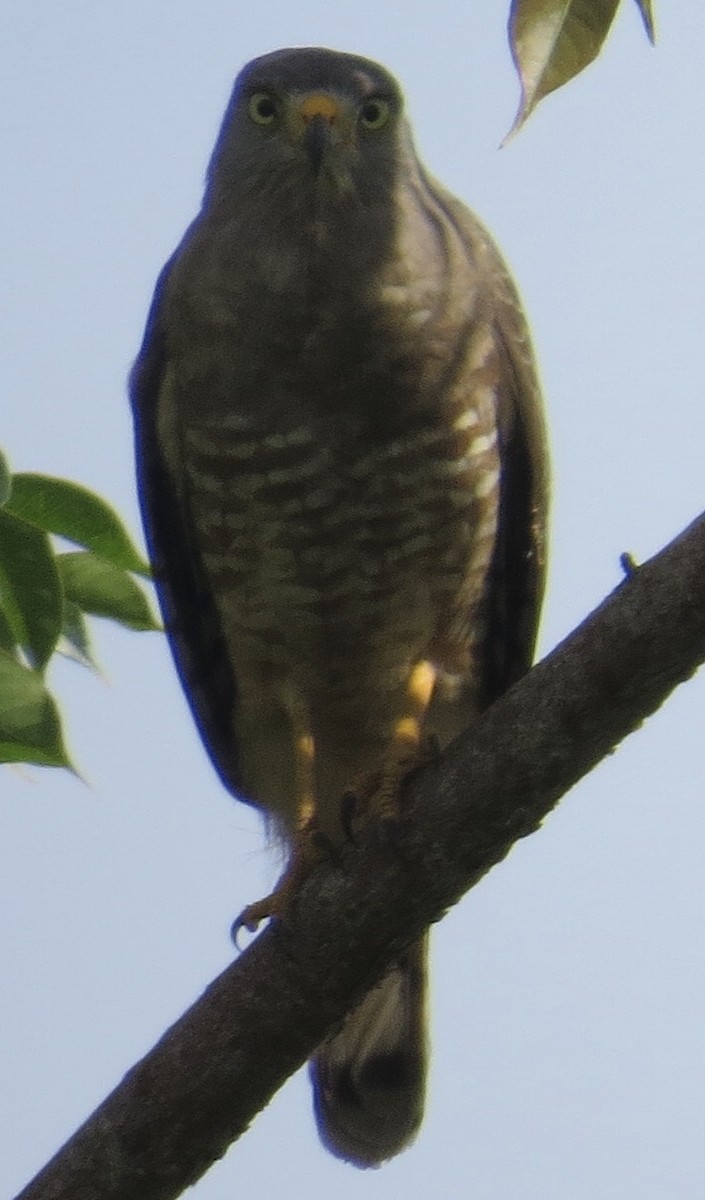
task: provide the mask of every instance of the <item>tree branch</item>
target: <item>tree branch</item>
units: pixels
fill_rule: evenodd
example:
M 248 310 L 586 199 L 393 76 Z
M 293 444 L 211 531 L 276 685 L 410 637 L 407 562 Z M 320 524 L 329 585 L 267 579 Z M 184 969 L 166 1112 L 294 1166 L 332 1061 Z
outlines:
M 559 797 L 644 720 L 705 658 L 705 514 L 654 559 L 630 572 L 613 594 L 567 639 L 407 787 L 403 821 L 392 846 L 372 827 L 342 854 L 341 862 L 318 869 L 302 889 L 290 927 L 268 927 L 130 1073 L 16 1200 L 168 1200 L 196 1181 L 242 1132 L 290 1074 L 297 1069 L 394 956 L 505 856 L 516 840 L 536 830 Z

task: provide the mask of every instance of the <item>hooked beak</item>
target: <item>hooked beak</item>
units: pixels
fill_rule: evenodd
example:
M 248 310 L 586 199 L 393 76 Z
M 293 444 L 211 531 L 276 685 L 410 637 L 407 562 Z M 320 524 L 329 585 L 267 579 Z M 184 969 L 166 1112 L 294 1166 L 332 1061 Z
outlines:
M 340 121 L 341 111 L 338 103 L 330 94 L 321 92 L 307 95 L 299 105 L 298 110 L 304 124 L 303 143 L 311 163 L 315 175 L 319 175 L 325 155 L 332 142 L 335 127 Z
M 330 124 L 321 116 L 316 116 L 307 123 L 304 135 L 304 147 L 309 157 L 315 176 L 319 174 L 325 153 L 330 144 L 331 138 Z

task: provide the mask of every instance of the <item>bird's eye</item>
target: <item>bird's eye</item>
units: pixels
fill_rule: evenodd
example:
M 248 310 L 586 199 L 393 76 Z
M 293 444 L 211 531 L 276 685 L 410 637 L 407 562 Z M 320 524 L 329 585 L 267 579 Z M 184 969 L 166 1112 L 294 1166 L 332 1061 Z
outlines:
M 274 97 L 265 92 L 256 92 L 250 98 L 248 105 L 248 113 L 251 119 L 256 123 L 260 125 L 269 125 L 274 122 L 278 114 L 278 106 Z
M 383 128 L 388 122 L 390 115 L 390 106 L 388 102 L 380 97 L 367 99 L 362 105 L 359 112 L 359 117 L 361 125 L 366 129 L 375 130 Z

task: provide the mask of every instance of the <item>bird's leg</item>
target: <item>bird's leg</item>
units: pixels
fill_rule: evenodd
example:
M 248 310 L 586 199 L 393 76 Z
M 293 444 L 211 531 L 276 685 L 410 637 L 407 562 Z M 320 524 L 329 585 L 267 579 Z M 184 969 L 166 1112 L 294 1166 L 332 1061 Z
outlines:
M 290 718 L 293 736 L 296 806 L 291 837 L 291 854 L 286 868 L 270 894 L 245 908 L 233 925 L 233 936 L 243 927 L 254 932 L 263 920 L 273 917 L 286 921 L 292 903 L 313 867 L 326 856 L 327 844 L 318 827 L 315 808 L 314 775 L 315 744 L 307 708 L 295 691 L 287 686 L 282 696 Z
M 287 866 L 271 894 L 245 908 L 233 925 L 234 936 L 242 927 L 254 932 L 261 922 L 272 917 L 285 921 L 298 892 L 313 868 L 331 853 L 330 843 L 318 827 L 314 785 L 315 744 L 307 708 L 293 689 L 287 688 L 283 696 L 292 726 L 297 804 L 291 839 L 291 855 Z M 374 818 L 384 823 L 392 824 L 398 819 L 401 784 L 406 777 L 425 763 L 435 752 L 430 749 L 430 740 L 424 736 L 424 722 L 435 684 L 436 672 L 430 661 L 422 660 L 411 670 L 401 712 L 394 723 L 389 741 L 379 762 L 356 777 L 343 800 L 343 806 L 354 807 L 355 817 L 363 821 Z M 343 826 L 350 830 L 351 820 L 343 814 Z
M 391 742 L 385 753 L 380 772 L 380 781 L 376 792 L 371 799 L 371 807 L 374 814 L 383 820 L 396 820 L 399 814 L 399 800 L 401 784 L 406 776 L 427 761 L 428 754 L 425 748 L 424 728 L 425 718 L 432 696 L 436 678 L 436 670 L 428 660 L 423 660 L 414 667 L 409 679 L 406 696 L 406 711 L 395 723 Z
M 399 800 L 401 785 L 406 776 L 436 755 L 435 742 L 424 735 L 424 723 L 436 680 L 436 670 L 428 660 L 422 660 L 413 667 L 407 684 L 404 708 L 394 724 L 391 737 L 379 764 L 374 769 L 365 772 L 354 781 L 344 800 L 350 806 L 351 801 L 362 818 L 375 817 L 381 821 L 392 822 L 399 817 Z

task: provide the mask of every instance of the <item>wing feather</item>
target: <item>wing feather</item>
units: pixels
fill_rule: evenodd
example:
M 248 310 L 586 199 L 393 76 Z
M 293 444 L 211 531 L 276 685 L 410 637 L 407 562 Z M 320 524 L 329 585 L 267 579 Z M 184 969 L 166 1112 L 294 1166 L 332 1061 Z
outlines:
M 179 489 L 180 462 L 173 461 L 173 449 L 165 447 L 159 433 L 158 409 L 168 370 L 168 355 L 162 319 L 163 298 L 174 260 L 170 260 L 159 276 L 149 314 L 143 342 L 130 378 L 130 392 L 134 418 L 138 491 L 157 591 L 177 670 L 202 740 L 225 786 L 241 799 L 239 759 L 235 733 L 237 686 L 216 604 L 201 559 L 197 537 L 193 536 L 187 499 Z
M 530 337 L 517 290 L 493 241 L 481 222 L 460 201 L 436 185 L 480 272 L 482 291 L 491 304 L 497 352 L 500 359 L 500 383 L 496 399 L 501 468 L 499 528 L 488 584 L 487 605 L 488 634 L 483 643 L 482 688 L 481 705 L 487 706 L 529 669 L 533 658 L 546 571 L 546 531 L 549 496 L 549 478 L 547 440 L 540 389 Z

